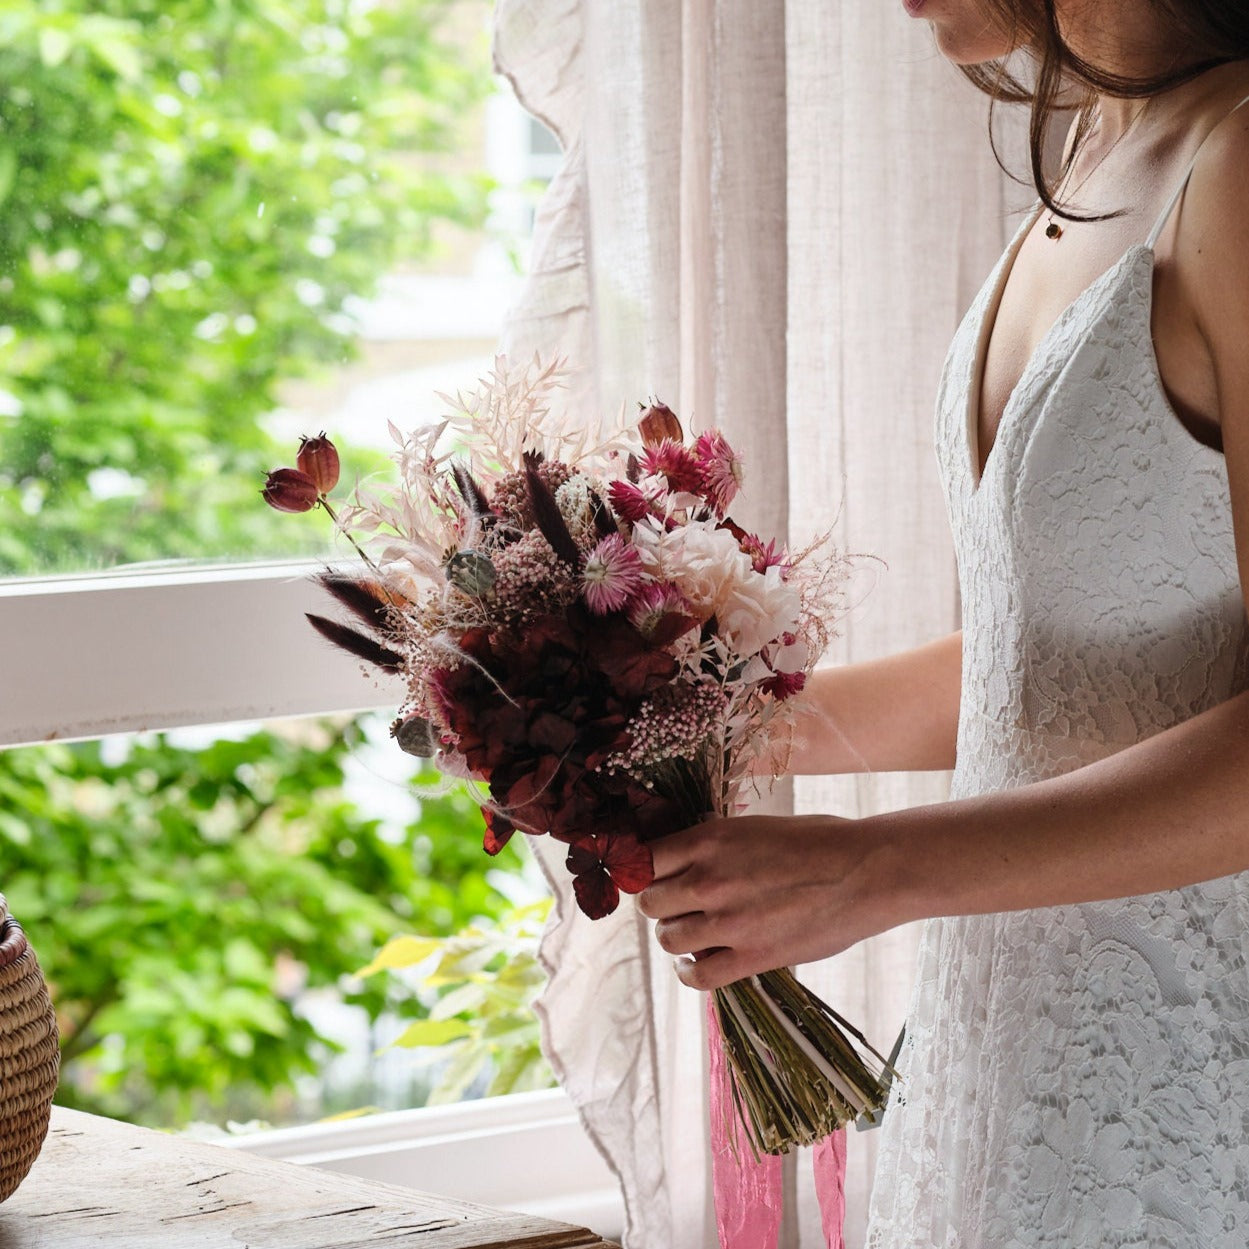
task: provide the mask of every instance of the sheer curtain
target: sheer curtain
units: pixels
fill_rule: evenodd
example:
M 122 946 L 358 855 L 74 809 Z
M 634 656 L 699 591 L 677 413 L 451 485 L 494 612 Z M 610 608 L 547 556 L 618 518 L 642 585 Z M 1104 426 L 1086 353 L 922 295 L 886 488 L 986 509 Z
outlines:
M 509 321 L 503 348 L 510 356 L 563 354 L 576 371 L 566 395 L 571 411 L 602 412 L 654 395 L 669 402 L 687 423 L 723 428 L 748 465 L 743 521 L 797 544 L 828 528 L 845 550 L 865 554 L 831 660 L 859 660 L 912 645 L 958 627 L 956 578 L 931 445 L 931 410 L 946 343 L 1030 196 L 1003 178 L 986 142 L 986 105 L 936 53 L 925 24 L 909 21 L 899 5 L 761 0 L 497 0 L 494 59 L 521 99 L 560 138 L 566 157 L 538 212 L 531 282 Z M 630 903 L 593 925 L 571 906 L 561 905 L 543 951 L 556 973 L 542 1008 L 547 1041 L 559 1074 L 626 1193 L 626 1249 L 695 1249 L 716 1244 L 709 1200 L 700 997 L 681 988 Z M 887 1047 L 906 1010 L 915 934 L 900 929 L 804 972 L 805 978 Z M 771 807 L 858 815 L 942 798 L 944 777 L 894 776 L 804 779 L 775 792 Z M 806 1159 L 789 1166 L 790 1203 L 781 1249 L 822 1244 Z M 847 1245 L 861 1245 L 874 1150 L 873 1134 L 850 1134 Z

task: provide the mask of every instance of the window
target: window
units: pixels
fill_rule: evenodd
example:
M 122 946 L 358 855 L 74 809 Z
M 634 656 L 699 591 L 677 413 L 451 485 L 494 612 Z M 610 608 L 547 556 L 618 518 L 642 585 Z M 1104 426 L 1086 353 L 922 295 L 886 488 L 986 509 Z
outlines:
M 324 428 L 365 459 L 366 471 L 383 468 L 387 418 L 406 427 L 434 413 L 433 391 L 469 386 L 489 362 L 503 311 L 516 292 L 533 180 L 552 162 L 517 105 L 490 90 L 486 49 L 489 0 L 399 0 L 381 7 L 348 0 L 314 0 L 290 24 L 264 4 L 185 5 L 21 0 L 0 16 L 0 65 L 13 88 L 0 103 L 0 501 L 11 520 L 0 537 L 0 746 L 394 707 L 402 694 L 394 683 L 363 680 L 355 662 L 329 652 L 302 617 L 325 606 L 307 575 L 323 548 L 321 528 L 283 523 L 259 503 L 260 474 L 293 453 L 294 436 Z M 570 1124 L 581 1149 L 579 1130 L 556 1094 L 508 1108 L 466 1110 L 474 1132 L 494 1133 L 492 1114 Z M 516 169 L 496 154 L 519 131 L 523 141 Z M 351 1137 L 355 1166 L 370 1154 L 359 1124 Z M 474 1168 L 472 1196 L 497 1201 Z M 393 1154 L 393 1139 L 380 1127 L 376 1152 Z

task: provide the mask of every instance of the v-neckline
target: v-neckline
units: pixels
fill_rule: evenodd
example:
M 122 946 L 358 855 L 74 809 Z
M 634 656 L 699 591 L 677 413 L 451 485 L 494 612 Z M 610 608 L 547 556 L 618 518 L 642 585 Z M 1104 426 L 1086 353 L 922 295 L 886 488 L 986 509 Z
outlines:
M 1153 253 L 1147 243 L 1131 244 L 1119 258 L 1082 288 L 1057 315 L 1031 352 L 1004 405 L 981 469 L 979 427 L 983 373 L 1006 285 L 1013 271 L 1019 252 L 1044 208 L 1043 203 L 1038 200 L 1002 256 L 991 280 L 987 301 L 980 315 L 965 403 L 966 449 L 972 496 L 978 495 L 992 465 L 1009 417 L 1015 408 L 1046 346 L 1079 305 L 1132 257 L 1144 252 Z

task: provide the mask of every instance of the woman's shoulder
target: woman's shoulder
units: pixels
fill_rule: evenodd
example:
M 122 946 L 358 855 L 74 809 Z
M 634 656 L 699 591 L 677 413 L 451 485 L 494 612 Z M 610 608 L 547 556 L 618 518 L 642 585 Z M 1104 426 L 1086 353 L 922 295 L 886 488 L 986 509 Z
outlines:
M 1237 328 L 1240 351 L 1249 345 L 1249 210 L 1249 102 L 1219 116 L 1199 149 L 1184 195 L 1175 238 L 1175 259 L 1196 319 L 1212 348 L 1228 329 Z
M 1199 248 L 1208 257 L 1211 248 L 1221 240 L 1230 243 L 1238 230 L 1249 236 L 1249 215 L 1244 211 L 1249 200 L 1249 72 L 1248 68 L 1243 78 L 1233 82 L 1214 100 L 1210 101 L 1197 126 L 1204 136 L 1197 151 L 1183 201 L 1184 226 L 1179 235 L 1181 242 L 1187 234 L 1190 247 Z

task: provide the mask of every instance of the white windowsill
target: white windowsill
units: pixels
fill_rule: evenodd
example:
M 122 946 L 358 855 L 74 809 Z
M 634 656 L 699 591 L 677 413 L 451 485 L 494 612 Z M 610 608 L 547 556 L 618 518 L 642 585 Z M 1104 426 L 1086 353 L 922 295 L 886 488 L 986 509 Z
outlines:
M 311 562 L 212 568 L 143 569 L 102 575 L 0 583 L 0 746 L 96 737 L 110 734 L 398 706 L 404 695 L 401 681 L 363 673 L 363 665 L 319 637 L 303 617 L 306 611 L 338 617 L 337 604 L 310 579 L 321 565 Z
M 221 1143 L 267 1157 L 317 1166 L 370 1179 L 588 1227 L 602 1237 L 618 1241 L 623 1231 L 623 1203 L 614 1177 L 583 1130 L 571 1102 L 561 1090 L 552 1090 L 479 1100 L 448 1106 L 384 1113 L 356 1119 L 269 1131 L 229 1139 Z

